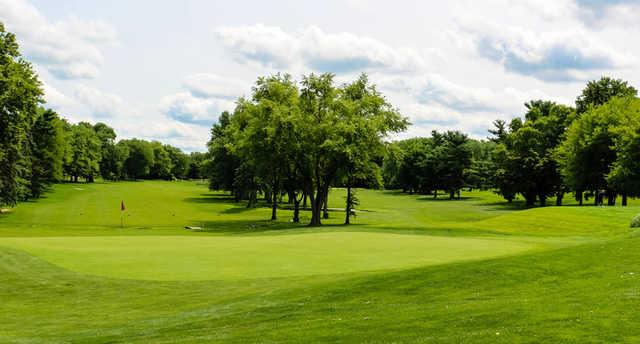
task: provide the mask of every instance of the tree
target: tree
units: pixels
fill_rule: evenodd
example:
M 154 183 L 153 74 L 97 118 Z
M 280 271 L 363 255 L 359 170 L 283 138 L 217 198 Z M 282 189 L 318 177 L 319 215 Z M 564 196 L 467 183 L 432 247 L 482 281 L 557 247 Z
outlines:
M 519 118 L 512 119 L 507 132 L 499 129 L 492 132 L 499 137 L 492 139 L 498 143 L 494 151 L 494 182 L 499 191 L 507 200 L 512 201 L 517 193 L 522 194 L 528 206 L 533 206 L 538 199 L 541 206 L 546 205 L 547 198 L 552 195 L 556 195 L 556 204 L 560 205 L 565 189 L 554 154 L 556 148 L 563 138 L 567 127 L 575 117 L 573 109 L 550 101 L 536 100 L 524 104 L 527 109 L 523 121 Z M 503 123 L 495 125 L 504 127 Z
M 303 77 L 300 95 L 301 115 L 296 123 L 306 135 L 303 143 L 305 171 L 309 171 L 309 175 L 305 176 L 305 189 L 310 198 L 311 206 L 311 226 L 321 225 L 321 210 L 325 204 L 329 188 L 338 171 L 341 151 L 339 144 L 341 137 L 336 129 L 342 119 L 336 108 L 337 89 L 334 85 L 334 74 L 325 73 L 320 75 L 313 74 Z
M 77 182 L 79 177 L 84 178 L 86 182 L 93 182 L 95 174 L 99 173 L 99 164 L 101 160 L 101 143 L 91 124 L 85 122 L 81 122 L 71 127 L 71 136 L 70 140 L 71 152 L 71 158 L 69 163 L 66 168 L 66 174 L 70 176 L 74 182 Z
M 618 148 L 622 149 L 625 146 L 615 146 L 620 141 L 622 132 L 618 127 L 631 126 L 637 122 L 637 101 L 633 98 L 613 98 L 608 102 L 598 107 L 591 108 L 574 121 L 567 131 L 566 138 L 558 148 L 557 153 L 561 171 L 565 181 L 571 188 L 581 194 L 584 191 L 591 191 L 594 195 L 594 202 L 597 204 L 601 202 L 599 195 L 601 190 L 606 190 L 611 205 L 615 204 L 615 192 L 625 190 L 615 190 L 614 185 L 610 185 L 606 179 L 618 157 Z M 620 161 L 620 169 L 612 175 L 610 180 L 619 186 L 623 185 L 624 167 L 629 165 L 623 163 L 624 159 Z
M 218 122 L 212 126 L 211 133 L 211 138 L 208 144 L 208 155 L 209 161 L 207 165 L 209 180 L 209 188 L 212 190 L 229 190 L 235 195 L 236 201 L 240 201 L 242 195 L 234 187 L 236 172 L 240 165 L 239 158 L 233 154 L 230 148 L 232 140 L 234 128 L 231 127 L 231 121 L 232 115 L 225 111 L 219 117 Z M 234 112 L 233 118 L 239 117 L 235 115 L 242 112 L 244 100 L 239 98 L 238 105 Z
M 170 172 L 173 177 L 177 179 L 186 179 L 189 171 L 190 163 L 190 156 L 182 152 L 179 148 L 168 145 L 165 145 L 164 147 L 168 154 L 170 159 L 172 168 Z
M 471 153 L 471 165 L 465 172 L 465 182 L 467 187 L 484 190 L 489 189 L 492 185 L 492 177 L 491 173 L 493 164 L 492 152 L 495 148 L 496 144 L 492 141 L 476 140 L 470 139 L 467 145 Z
M 604 104 L 614 97 L 632 97 L 637 95 L 637 90 L 626 82 L 620 79 L 613 79 L 609 77 L 602 77 L 602 79 L 589 81 L 587 85 L 580 95 L 576 100 L 576 113 L 580 115 L 586 112 L 591 107 L 596 107 Z
M 27 135 L 36 118 L 38 106 L 42 101 L 42 94 L 41 85 L 31 65 L 21 57 L 18 44 L 14 35 L 6 31 L 4 25 L 0 22 L 0 204 L 14 205 L 19 199 L 26 197 L 29 193 L 28 186 L 30 167 L 29 147 Z
M 112 148 L 115 144 L 116 134 L 114 129 L 103 123 L 96 123 L 93 128 L 100 142 L 101 149 L 100 150 L 102 154 L 100 162 L 100 173 L 103 178 L 109 179 L 113 179 L 114 171 L 109 169 L 114 166 L 114 161 L 107 161 L 105 158 L 105 152 L 110 151 L 109 153 L 113 159 L 114 155 L 114 151 Z
M 438 163 L 437 174 L 438 178 L 437 187 L 449 192 L 450 199 L 454 199 L 455 196 L 465 184 L 465 173 L 471 164 L 471 151 L 468 145 L 468 137 L 458 131 L 448 131 L 442 134 L 441 138 L 437 138 L 440 134 L 434 131 L 432 134 L 435 142 L 441 142 L 437 151 L 437 159 Z
M 628 115 L 628 121 L 612 129 L 615 133 L 616 138 L 613 149 L 617 152 L 616 159 L 613 163 L 609 172 L 606 177 L 606 181 L 610 188 L 618 191 L 622 196 L 622 205 L 627 206 L 627 196 L 640 197 L 640 99 L 636 98 L 629 98 L 624 100 L 615 100 L 609 105 L 622 111 Z
M 153 163 L 150 168 L 149 177 L 153 179 L 162 179 L 167 180 L 171 179 L 172 162 L 168 152 L 163 144 L 157 141 L 153 141 L 149 143 L 153 151 L 154 156 Z
M 118 144 L 108 145 L 103 149 L 101 164 L 101 171 L 103 178 L 116 181 L 123 177 L 125 173 L 124 166 L 125 168 L 125 162 L 129 155 L 129 147 L 125 141 L 120 141 Z
M 369 82 L 366 75 L 362 74 L 357 80 L 350 84 L 344 85 L 340 90 L 338 100 L 339 110 L 345 118 L 338 125 L 337 129 L 341 134 L 342 138 L 341 147 L 343 160 L 340 167 L 342 171 L 347 189 L 345 224 L 349 224 L 352 208 L 357 202 L 352 190 L 353 185 L 359 182 L 378 187 L 382 185 L 381 171 L 378 162 L 382 159 L 384 152 L 384 144 L 382 140 L 388 133 L 404 131 L 409 122 L 399 114 Z
M 278 74 L 273 76 L 258 79 L 253 89 L 252 102 L 247 102 L 243 108 L 248 121 L 242 131 L 238 131 L 237 146 L 237 151 L 245 162 L 252 165 L 258 177 L 268 185 L 271 197 L 270 201 L 272 210 L 271 219 L 276 221 L 278 201 L 284 181 L 287 176 L 286 170 L 291 154 L 296 142 L 295 121 L 299 116 L 298 89 L 289 75 Z
M 122 144 L 128 146 L 129 153 L 124 163 L 124 171 L 129 178 L 136 179 L 148 176 L 151 168 L 154 163 L 154 149 L 150 143 L 139 139 L 131 139 L 129 140 L 124 140 L 120 141 L 119 145 Z
M 207 159 L 207 154 L 200 152 L 191 152 L 189 155 L 189 163 L 187 171 L 187 177 L 190 179 L 202 179 L 206 176 L 205 167 L 205 162 Z
M 41 110 L 30 132 L 31 158 L 31 177 L 30 182 L 31 196 L 37 198 L 43 193 L 50 184 L 62 180 L 63 176 L 63 165 L 65 157 L 65 151 L 67 143 L 64 131 L 64 124 L 53 110 L 48 109 L 46 110 Z

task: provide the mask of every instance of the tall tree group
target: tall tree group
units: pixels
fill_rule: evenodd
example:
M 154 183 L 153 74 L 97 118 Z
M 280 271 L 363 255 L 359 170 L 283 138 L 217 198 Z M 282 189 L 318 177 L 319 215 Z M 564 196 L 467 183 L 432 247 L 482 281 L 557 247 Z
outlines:
M 384 139 L 388 134 L 404 130 L 409 123 L 386 100 L 368 80 L 364 74 L 350 84 L 336 86 L 333 74 L 306 75 L 298 85 L 289 75 L 280 74 L 258 79 L 253 89 L 251 99 L 239 99 L 233 114 L 224 113 L 212 129 L 212 138 L 209 144 L 211 183 L 211 188 L 222 188 L 232 191 L 238 200 L 247 198 L 249 207 L 256 202 L 258 193 L 262 193 L 272 208 L 272 220 L 277 218 L 278 203 L 284 194 L 294 206 L 293 222 L 299 221 L 300 203 L 309 200 L 311 211 L 310 225 L 320 225 L 326 214 L 330 186 L 343 185 L 348 189 L 345 220 L 348 224 L 352 208 L 358 201 L 351 187 L 358 185 L 379 186 L 381 179 L 380 164 L 384 154 Z

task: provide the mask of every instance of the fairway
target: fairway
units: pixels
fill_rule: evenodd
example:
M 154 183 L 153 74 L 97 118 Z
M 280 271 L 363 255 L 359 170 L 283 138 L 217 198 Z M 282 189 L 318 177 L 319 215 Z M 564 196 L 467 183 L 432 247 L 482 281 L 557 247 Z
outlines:
M 69 270 L 94 275 L 119 278 L 150 280 L 218 280 L 301 276 L 327 274 L 334 274 L 408 268 L 466 260 L 481 259 L 516 253 L 533 248 L 532 244 L 503 240 L 437 237 L 416 235 L 370 233 L 326 233 L 239 237 L 180 237 L 158 236 L 132 237 L 96 237 L 6 238 L 0 239 L 0 246 L 7 246 L 23 250 Z
M 434 199 L 423 195 L 407 195 L 396 191 L 358 190 L 361 204 L 351 226 L 343 226 L 344 189 L 331 189 L 330 217 L 322 228 L 306 227 L 310 212 L 302 210 L 302 224 L 290 223 L 292 211 L 285 202 L 278 211 L 278 220 L 269 222 L 270 209 L 263 203 L 253 209 L 235 201 L 226 193 L 209 191 L 202 182 L 132 182 L 55 185 L 54 190 L 36 202 L 27 202 L 0 216 L 0 342 L 193 342 L 290 342 L 303 337 L 313 342 L 421 342 L 427 332 L 438 342 L 495 342 L 497 331 L 503 342 L 562 342 L 567 338 L 589 340 L 597 336 L 610 342 L 633 341 L 638 326 L 631 320 L 637 310 L 639 238 L 628 227 L 629 219 L 640 210 L 634 199 L 629 207 L 552 207 L 525 209 L 521 203 L 507 204 L 492 192 L 463 192 L 461 200 Z M 120 200 L 125 201 L 124 228 L 120 227 Z M 184 226 L 202 226 L 200 231 L 188 231 Z

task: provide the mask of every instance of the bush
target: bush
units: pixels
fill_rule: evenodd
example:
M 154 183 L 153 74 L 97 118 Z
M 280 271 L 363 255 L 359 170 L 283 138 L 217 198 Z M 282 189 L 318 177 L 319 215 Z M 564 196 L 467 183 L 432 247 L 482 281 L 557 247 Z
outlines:
M 633 218 L 631 222 L 631 226 L 632 228 L 636 228 L 640 227 L 640 213 Z

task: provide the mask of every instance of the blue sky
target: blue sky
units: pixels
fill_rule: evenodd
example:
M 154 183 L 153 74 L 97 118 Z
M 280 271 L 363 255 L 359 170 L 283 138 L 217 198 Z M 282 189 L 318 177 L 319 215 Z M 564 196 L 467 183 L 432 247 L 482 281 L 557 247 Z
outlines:
M 638 58 L 640 46 L 630 41 L 640 33 L 640 24 L 633 14 L 640 10 L 639 1 L 552 0 L 428 1 L 366 1 L 362 0 L 322 1 L 90 1 L 0 0 L 0 21 L 18 36 L 24 55 L 33 62 L 45 87 L 47 104 L 72 121 L 103 121 L 115 127 L 121 138 L 138 137 L 171 143 L 188 151 L 204 150 L 211 126 L 222 110 L 232 110 L 236 97 L 248 94 L 257 76 L 288 71 L 296 78 L 310 72 L 335 72 L 339 81 L 346 81 L 365 71 L 392 103 L 415 124 L 400 137 L 427 135 L 433 129 L 460 129 L 481 139 L 495 118 L 507 119 L 523 114 L 525 101 L 543 98 L 571 105 L 586 81 L 605 75 L 620 77 L 639 87 Z

